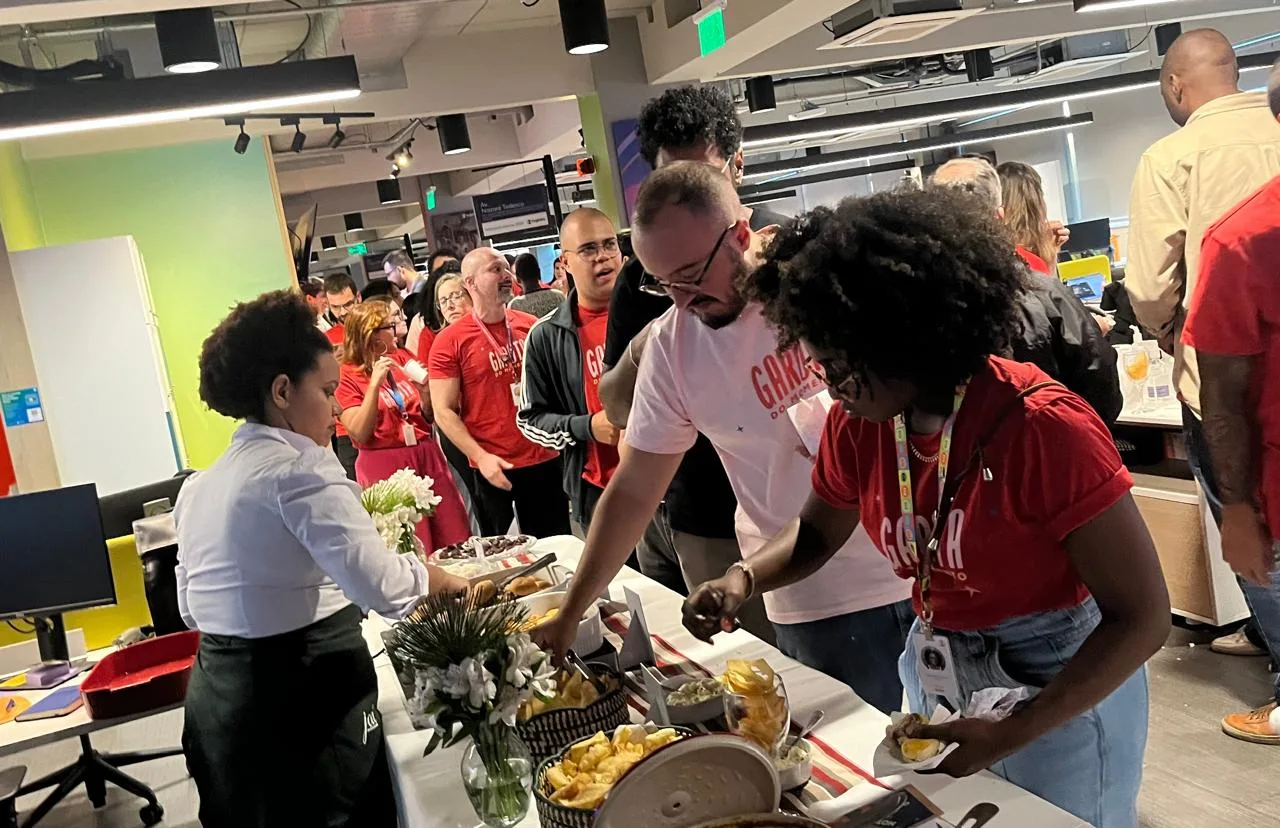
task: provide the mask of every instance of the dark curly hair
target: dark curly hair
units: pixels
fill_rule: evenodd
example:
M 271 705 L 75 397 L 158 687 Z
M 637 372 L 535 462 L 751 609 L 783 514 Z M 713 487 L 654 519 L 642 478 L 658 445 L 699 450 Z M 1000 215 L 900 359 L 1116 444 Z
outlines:
M 673 88 L 646 102 L 639 115 L 637 133 L 641 155 L 651 167 L 656 165 L 657 154 L 661 148 L 685 148 L 704 142 L 717 148 L 725 160 L 732 157 L 741 145 L 743 130 L 732 99 L 727 93 L 718 87 L 698 85 Z
M 300 295 L 289 291 L 276 291 L 263 294 L 250 302 L 238 304 L 204 342 L 199 359 L 200 378 L 199 393 L 202 400 L 214 411 L 235 419 L 264 420 L 267 395 L 276 377 L 283 374 L 295 382 L 314 367 L 319 356 L 332 351 L 332 346 L 316 326 L 314 314 Z
M 950 388 L 976 374 L 989 355 L 1005 355 L 1020 329 L 1014 303 L 1022 284 L 1021 268 L 1007 236 L 993 214 L 968 193 L 948 190 L 886 192 L 864 198 L 846 198 L 835 208 L 818 208 L 783 225 L 765 253 L 765 263 L 748 278 L 747 294 L 763 304 L 764 317 L 777 329 L 785 346 L 802 339 L 836 355 L 836 366 L 865 388 L 870 378 L 905 381 L 931 393 Z

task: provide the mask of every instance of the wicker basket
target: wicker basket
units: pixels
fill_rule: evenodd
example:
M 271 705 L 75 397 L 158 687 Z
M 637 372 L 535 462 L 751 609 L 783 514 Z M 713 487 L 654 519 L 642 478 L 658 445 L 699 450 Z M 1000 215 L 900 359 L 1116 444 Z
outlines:
M 569 745 L 590 737 L 600 731 L 611 732 L 618 726 L 629 723 L 630 719 L 621 677 L 616 673 L 591 665 L 599 676 L 609 676 L 616 688 L 605 693 L 585 708 L 567 708 L 545 711 L 517 724 L 517 733 L 527 746 L 535 761 L 539 763 L 551 756 L 557 756 Z
M 564 745 L 552 755 L 541 761 L 537 767 L 534 778 L 533 791 L 540 822 L 541 828 L 592 828 L 597 812 L 565 807 L 549 799 L 552 792 L 550 785 L 545 779 L 547 770 L 562 759 L 572 745 L 582 739 L 578 739 Z M 691 736 L 694 732 L 684 727 L 673 727 L 683 737 Z M 659 725 L 645 724 L 651 732 L 661 729 Z M 605 729 L 606 734 L 612 733 L 612 729 Z M 593 733 L 584 738 L 589 738 Z

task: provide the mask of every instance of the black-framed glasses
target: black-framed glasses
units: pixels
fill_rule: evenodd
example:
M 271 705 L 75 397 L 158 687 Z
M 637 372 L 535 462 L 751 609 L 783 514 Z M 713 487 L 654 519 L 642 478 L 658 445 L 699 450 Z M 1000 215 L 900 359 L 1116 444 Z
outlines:
M 451 306 L 461 304 L 467 298 L 468 294 L 464 290 L 460 290 L 453 293 L 443 296 L 439 299 L 438 306 L 441 310 L 445 310 Z
M 729 233 L 738 225 L 736 221 L 724 229 L 720 235 L 698 274 L 694 279 L 677 282 L 664 282 L 645 271 L 645 279 L 640 286 L 640 290 L 648 294 L 658 296 L 671 296 L 673 291 L 679 291 L 687 293 L 697 293 L 700 285 L 707 275 L 711 265 L 717 255 Z
M 394 317 L 389 317 L 386 323 L 375 330 L 377 331 L 394 331 L 405 323 L 405 320 L 403 316 L 396 316 Z
M 857 380 L 857 376 L 855 372 L 847 368 L 841 369 L 831 369 L 814 357 L 808 356 L 805 360 L 805 366 L 811 374 L 825 385 L 833 389 L 839 389 L 852 382 L 855 393 L 861 390 L 861 385 Z
M 588 261 L 595 261 L 602 253 L 607 256 L 613 256 L 619 252 L 619 245 L 616 237 L 612 237 L 597 242 L 595 241 L 584 244 L 572 251 L 577 256 Z

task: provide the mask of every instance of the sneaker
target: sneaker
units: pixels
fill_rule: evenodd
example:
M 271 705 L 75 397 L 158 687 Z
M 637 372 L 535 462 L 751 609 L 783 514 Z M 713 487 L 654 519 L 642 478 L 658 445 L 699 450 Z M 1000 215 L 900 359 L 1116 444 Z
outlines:
M 1231 714 L 1223 718 L 1221 724 L 1223 732 L 1234 738 L 1259 744 L 1280 745 L 1280 704 L 1275 701 L 1247 713 Z
M 1215 639 L 1211 644 L 1211 650 L 1217 653 L 1236 656 L 1259 656 L 1266 655 L 1266 650 L 1255 645 L 1247 636 L 1243 627 L 1235 632 Z

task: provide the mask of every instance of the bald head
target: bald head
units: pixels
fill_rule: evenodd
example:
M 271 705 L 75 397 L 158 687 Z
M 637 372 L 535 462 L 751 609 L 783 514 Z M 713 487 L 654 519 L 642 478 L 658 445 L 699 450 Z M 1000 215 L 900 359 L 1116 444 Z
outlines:
M 1280 120 L 1280 58 L 1274 65 L 1271 74 L 1268 89 L 1270 108 L 1275 116 Z
M 501 310 L 512 295 L 512 286 L 514 275 L 504 255 L 492 247 L 481 247 L 471 251 L 464 256 L 461 264 L 462 280 L 478 313 L 483 317 Z
M 1181 127 L 1202 106 L 1220 97 L 1238 92 L 1239 71 L 1236 56 L 1229 40 L 1218 31 L 1211 29 L 1197 29 L 1183 34 L 1174 42 L 1165 56 L 1160 75 L 1162 96 L 1173 120 Z
M 997 170 L 990 162 L 981 158 L 958 158 L 947 162 L 938 168 L 930 179 L 930 187 L 944 187 L 958 189 L 968 192 L 977 197 L 995 214 L 999 215 L 1002 209 L 1003 200 L 1002 187 Z
M 573 210 L 564 219 L 561 225 L 559 239 L 562 248 L 576 248 L 579 244 L 578 239 L 585 231 L 589 234 L 596 228 L 607 224 L 611 233 L 614 229 L 612 221 L 605 213 L 597 209 L 584 207 Z
M 601 310 L 608 307 L 616 276 L 623 266 L 615 228 L 612 221 L 605 213 L 593 208 L 580 208 L 571 212 L 563 221 L 560 231 L 561 259 L 574 283 L 579 304 L 591 310 Z
M 712 166 L 700 161 L 678 161 L 657 169 L 647 177 L 638 194 L 633 221 L 637 233 L 652 225 L 658 216 L 668 208 L 681 208 L 699 216 L 710 216 L 716 218 L 717 222 L 726 225 L 741 214 L 742 208 L 735 190 L 727 178 Z

